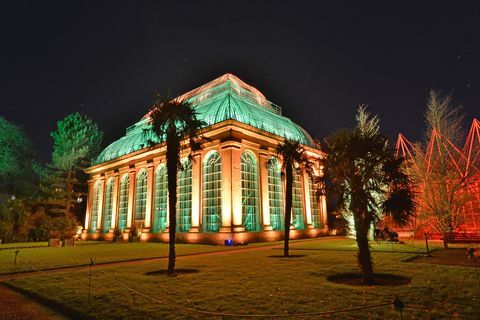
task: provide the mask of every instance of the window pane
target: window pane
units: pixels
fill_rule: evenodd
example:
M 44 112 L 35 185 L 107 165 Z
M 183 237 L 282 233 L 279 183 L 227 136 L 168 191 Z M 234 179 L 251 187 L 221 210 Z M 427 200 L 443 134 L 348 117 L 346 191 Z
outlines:
M 128 174 L 127 176 L 126 174 L 121 181 L 120 190 L 119 212 L 118 226 L 122 231 L 126 229 L 127 217 L 128 208 L 129 188 L 130 183 Z
M 219 154 L 215 152 L 209 155 L 204 161 L 203 186 L 203 223 L 204 231 L 209 232 L 218 232 L 221 225 L 221 159 Z
M 167 226 L 167 210 L 168 188 L 167 173 L 165 164 L 162 164 L 157 167 L 155 190 L 155 206 L 153 226 L 153 232 L 165 231 Z
M 258 231 L 260 228 L 259 215 L 258 180 L 257 163 L 253 154 L 249 152 L 244 152 L 241 156 L 241 172 L 242 194 L 242 224 L 247 231 Z
M 304 216 L 302 204 L 302 196 L 301 185 L 300 172 L 294 169 L 293 178 L 293 183 L 292 190 L 293 188 L 292 197 L 292 223 L 295 228 L 303 230 L 305 226 L 304 225 L 304 220 L 303 216 Z
M 91 218 L 90 227 L 90 231 L 93 232 L 97 229 L 99 211 L 100 197 L 101 197 L 100 190 L 101 185 L 100 182 L 97 182 L 94 187 L 94 192 L 92 201 Z
M 313 181 L 312 177 L 309 177 L 309 185 L 310 199 L 310 203 L 312 218 L 312 224 L 314 228 L 320 228 L 322 227 L 322 223 L 320 214 L 319 201 L 318 197 L 316 195 L 316 190 L 315 190 Z
M 281 170 L 280 165 L 277 159 L 273 158 L 269 160 L 268 171 L 268 183 L 269 197 L 270 219 L 270 223 L 274 231 L 275 230 L 283 230 L 284 226 L 283 201 L 283 195 L 281 174 Z
M 135 221 L 140 221 L 145 220 L 146 210 L 147 185 L 147 171 L 143 169 L 138 172 L 136 191 Z
M 177 178 L 177 231 L 183 232 L 187 232 L 191 229 L 192 189 L 192 166 L 191 162 L 188 158 L 182 160 L 182 169 L 178 171 Z
M 113 190 L 114 182 L 113 178 L 110 178 L 107 183 L 105 194 L 105 213 L 103 227 L 103 232 L 105 233 L 109 231 L 111 226 L 112 209 L 113 201 Z

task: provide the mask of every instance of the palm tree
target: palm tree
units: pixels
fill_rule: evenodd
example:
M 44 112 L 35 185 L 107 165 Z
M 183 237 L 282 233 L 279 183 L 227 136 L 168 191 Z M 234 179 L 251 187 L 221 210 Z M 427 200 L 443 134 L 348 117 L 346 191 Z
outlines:
M 291 221 L 292 201 L 293 173 L 296 166 L 307 171 L 310 175 L 311 171 L 311 164 L 306 155 L 305 151 L 298 141 L 285 139 L 284 142 L 277 145 L 275 151 L 277 155 L 283 159 L 282 170 L 284 173 L 286 180 L 285 208 L 284 249 L 284 256 L 289 257 L 289 240 Z
M 415 208 L 414 195 L 412 191 L 412 181 L 405 171 L 403 159 L 395 157 L 395 152 L 390 146 L 386 137 L 379 132 L 379 122 L 378 118 L 369 114 L 364 106 L 359 106 L 357 113 L 357 127 L 350 129 L 343 129 L 326 138 L 324 149 L 326 154 L 324 175 L 321 179 L 331 193 L 338 199 L 337 206 L 341 212 L 353 214 L 357 245 L 359 250 L 357 258 L 363 278 L 363 283 L 369 285 L 374 283 L 373 271 L 368 239 L 368 233 L 371 226 L 382 218 L 382 214 L 388 214 L 400 225 L 404 225 L 413 216 Z
M 149 115 L 151 119 L 151 130 L 156 136 L 156 141 L 165 141 L 166 145 L 166 158 L 168 189 L 169 219 L 169 244 L 168 275 L 174 276 L 175 260 L 176 256 L 175 251 L 175 242 L 177 222 L 176 215 L 177 187 L 177 173 L 179 169 L 182 169 L 179 155 L 181 147 L 190 147 L 190 153 L 200 150 L 201 146 L 198 140 L 199 130 L 206 124 L 198 119 L 196 110 L 186 101 L 181 101 L 177 99 L 163 98 L 159 96 L 149 111 Z M 181 145 L 184 140 L 188 141 L 188 145 Z M 153 144 L 152 139 L 149 144 Z

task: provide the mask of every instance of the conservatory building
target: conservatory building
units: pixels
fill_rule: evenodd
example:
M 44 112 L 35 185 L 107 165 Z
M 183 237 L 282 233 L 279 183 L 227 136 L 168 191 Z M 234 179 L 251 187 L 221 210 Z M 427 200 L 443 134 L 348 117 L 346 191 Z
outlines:
M 177 175 L 177 235 L 181 241 L 191 243 L 222 243 L 228 239 L 238 242 L 279 240 L 283 238 L 284 219 L 285 182 L 282 173 L 282 159 L 275 156 L 275 147 L 286 138 L 299 141 L 314 165 L 314 175 L 321 175 L 323 154 L 308 133 L 289 119 L 283 116 L 280 108 L 267 100 L 261 92 L 231 74 L 226 74 L 179 97 L 183 101 L 188 101 L 206 124 L 202 131 L 202 150 L 190 155 L 190 150 L 184 149 L 180 154 L 182 166 Z M 126 240 L 133 227 L 140 232 L 140 239 L 146 241 L 168 241 L 168 197 L 165 154 L 166 148 L 162 142 L 152 147 L 146 142 L 151 121 L 147 115 L 127 129 L 125 135 L 105 148 L 86 171 L 89 176 L 86 218 L 82 239 L 113 239 L 114 231 Z M 324 196 L 318 197 L 313 184 L 314 177 L 298 168 L 294 174 L 291 238 L 314 237 L 327 233 L 326 201 Z

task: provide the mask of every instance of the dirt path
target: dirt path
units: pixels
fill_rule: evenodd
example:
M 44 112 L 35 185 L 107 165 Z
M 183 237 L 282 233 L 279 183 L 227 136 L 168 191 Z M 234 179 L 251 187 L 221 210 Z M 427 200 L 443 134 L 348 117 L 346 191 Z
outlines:
M 30 319 L 41 320 L 49 320 L 47 319 L 57 320 L 68 319 L 53 310 L 52 310 L 0 284 L 0 302 L 1 318 L 5 320 L 26 320 Z

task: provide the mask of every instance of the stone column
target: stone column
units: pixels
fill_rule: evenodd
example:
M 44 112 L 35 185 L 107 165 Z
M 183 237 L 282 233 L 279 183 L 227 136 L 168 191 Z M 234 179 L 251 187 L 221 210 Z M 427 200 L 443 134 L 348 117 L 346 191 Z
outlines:
M 231 189 L 232 205 L 233 232 L 241 232 L 246 231 L 242 223 L 242 199 L 241 162 L 241 153 L 240 146 L 231 149 L 231 167 L 232 185 Z
M 146 206 L 146 211 L 143 232 L 149 232 L 151 228 L 152 216 L 153 199 L 154 199 L 153 193 L 154 191 L 154 166 L 153 162 L 149 162 L 148 164 L 147 162 L 147 183 Z
M 193 155 L 192 168 L 192 225 L 189 232 L 199 232 L 200 228 L 201 197 L 202 169 L 202 153 L 197 153 Z
M 135 169 L 131 168 L 129 172 L 129 180 L 130 182 L 129 187 L 128 204 L 127 219 L 127 223 L 126 228 L 129 229 L 132 227 L 133 216 L 134 212 L 133 207 L 134 209 L 135 191 L 135 187 L 136 183 L 135 178 Z
M 232 198 L 231 194 L 232 186 L 232 172 L 231 167 L 232 151 L 232 147 L 227 145 L 221 145 L 221 161 L 222 165 L 221 172 L 222 203 L 222 225 L 219 231 L 222 232 L 231 232 L 232 220 Z
M 97 232 L 101 232 L 102 228 L 102 222 L 104 214 L 104 210 L 105 190 L 105 178 L 104 176 L 100 178 L 99 200 L 98 207 L 97 226 Z
M 319 204 L 321 211 L 321 217 L 325 231 L 326 230 L 328 229 L 328 223 L 327 208 L 326 195 L 322 195 L 320 198 L 320 204 Z M 324 169 L 323 165 L 320 165 L 319 172 L 320 177 L 323 177 L 324 173 Z
M 89 180 L 88 181 L 88 188 L 87 201 L 86 212 L 85 223 L 84 228 L 85 226 L 85 232 L 88 232 L 90 224 L 91 214 L 91 210 L 93 201 L 94 187 L 94 181 L 95 180 L 91 179 Z
M 113 177 L 114 181 L 113 187 L 112 202 L 112 209 L 111 226 L 111 230 L 114 230 L 116 226 L 116 223 L 118 215 L 118 210 L 119 190 L 119 173 L 115 172 Z
M 166 233 L 170 232 L 169 231 L 169 226 L 170 220 L 169 215 L 170 211 L 169 210 L 169 200 L 168 183 L 168 174 L 167 176 L 167 196 L 166 211 L 167 209 L 166 216 L 166 227 L 164 231 Z M 178 180 L 177 182 L 177 188 L 178 186 Z
M 303 171 L 303 180 L 304 198 L 306 218 L 307 228 L 313 228 L 311 207 L 310 196 L 309 175 L 307 172 Z
M 270 223 L 270 213 L 269 200 L 268 177 L 268 154 L 265 152 L 260 152 L 259 156 L 260 174 L 260 188 L 261 202 L 262 206 L 261 207 L 263 218 L 263 229 L 267 231 L 268 230 L 273 230 L 273 229 Z
M 328 224 L 327 209 L 326 196 L 324 195 L 323 194 L 320 198 L 321 217 L 324 229 L 328 229 Z
M 222 178 L 222 226 L 219 231 L 221 232 L 244 231 L 242 224 L 241 188 L 240 157 L 240 151 L 241 143 L 237 141 L 227 141 L 221 144 Z

